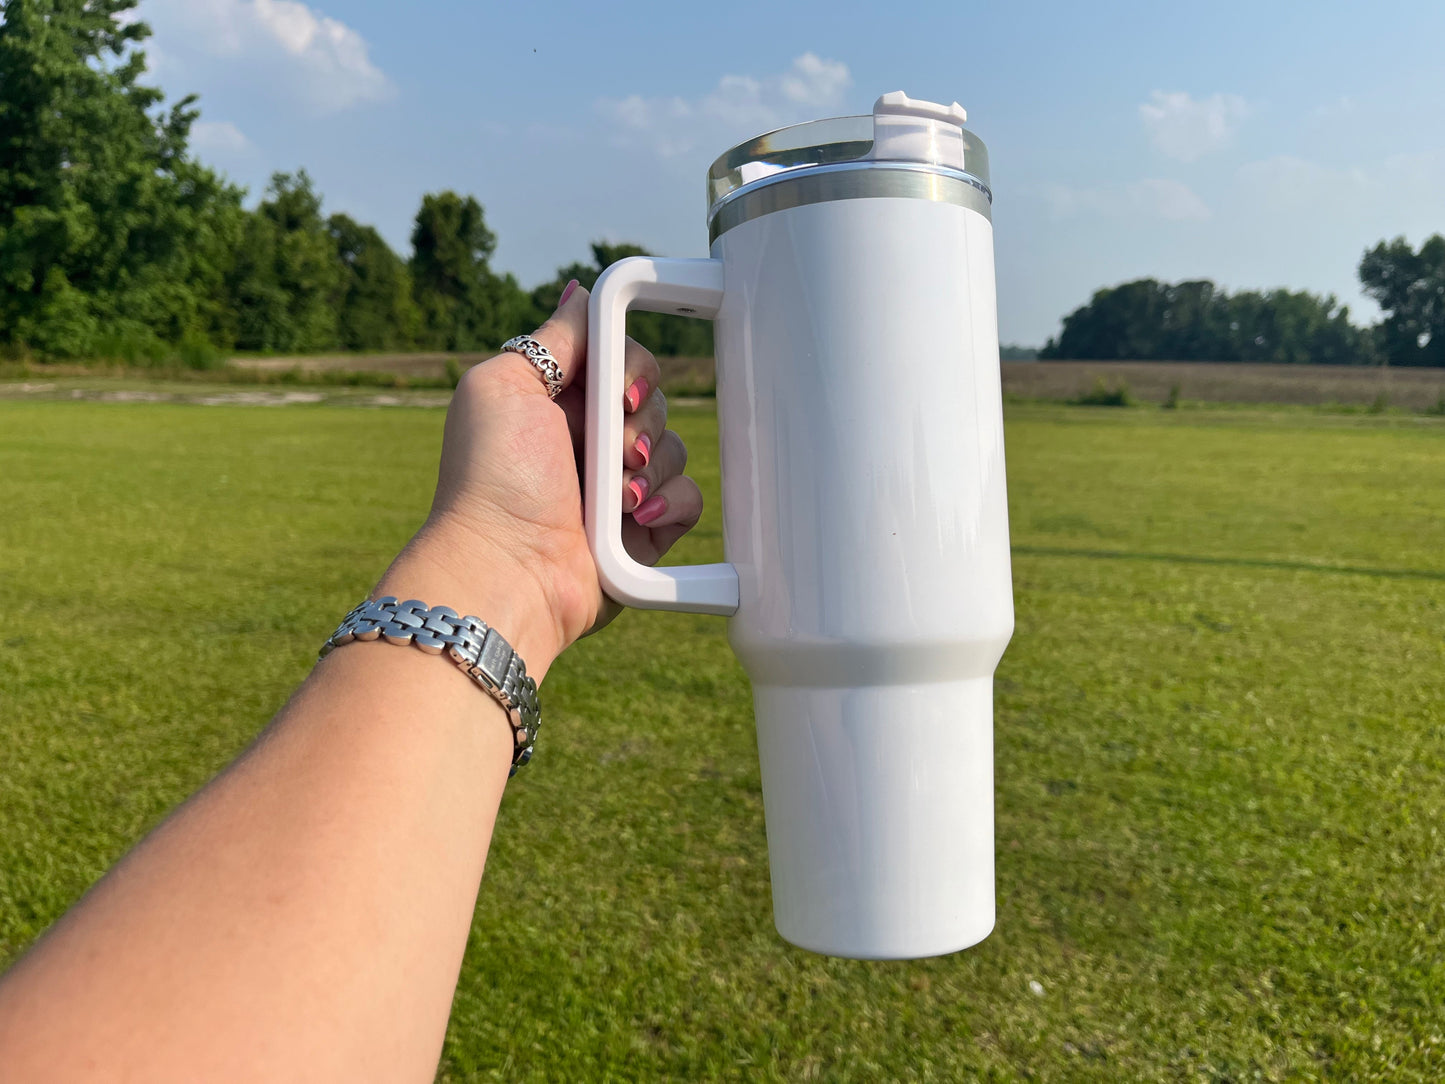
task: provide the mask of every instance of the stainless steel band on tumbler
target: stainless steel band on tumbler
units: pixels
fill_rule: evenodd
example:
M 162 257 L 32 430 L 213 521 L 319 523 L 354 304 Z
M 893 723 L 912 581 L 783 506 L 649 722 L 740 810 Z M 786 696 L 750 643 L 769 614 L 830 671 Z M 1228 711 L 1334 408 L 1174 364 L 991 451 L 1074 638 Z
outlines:
M 870 198 L 919 199 L 957 204 L 974 210 L 991 221 L 992 192 L 984 182 L 964 172 L 908 163 L 863 161 L 794 169 L 752 184 L 718 201 L 709 217 L 709 242 L 715 242 L 724 232 L 755 218 L 790 208 L 845 199 Z
M 514 735 L 514 751 L 510 776 L 531 759 L 540 722 L 540 709 L 536 682 L 526 674 L 525 663 L 499 633 L 474 616 L 461 616 L 447 606 L 430 607 L 418 600 L 399 601 L 393 596 L 363 602 L 349 613 L 321 649 L 320 658 L 352 640 L 371 641 L 381 638 L 395 645 L 413 645 L 430 654 L 445 654 L 508 711 Z

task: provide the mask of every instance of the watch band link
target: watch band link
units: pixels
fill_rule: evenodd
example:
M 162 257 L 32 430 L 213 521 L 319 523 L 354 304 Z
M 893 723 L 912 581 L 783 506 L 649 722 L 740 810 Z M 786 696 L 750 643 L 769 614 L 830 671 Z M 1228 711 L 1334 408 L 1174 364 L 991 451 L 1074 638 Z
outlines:
M 320 651 L 320 658 L 353 640 L 372 641 L 381 638 L 395 645 L 412 645 L 430 654 L 445 654 L 507 710 L 515 740 L 510 776 L 531 760 L 540 723 L 540 708 L 536 682 L 526 674 L 525 663 L 498 631 L 474 616 L 460 616 L 448 606 L 429 607 L 419 600 L 400 601 L 389 596 L 363 602 L 348 613 Z

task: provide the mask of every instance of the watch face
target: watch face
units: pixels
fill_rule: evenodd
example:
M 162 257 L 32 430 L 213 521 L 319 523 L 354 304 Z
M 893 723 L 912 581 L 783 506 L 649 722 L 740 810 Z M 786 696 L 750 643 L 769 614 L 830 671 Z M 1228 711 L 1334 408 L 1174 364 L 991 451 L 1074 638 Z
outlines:
M 485 679 L 495 688 L 502 689 L 514 653 L 509 644 L 493 629 L 489 629 L 485 638 L 477 665 Z

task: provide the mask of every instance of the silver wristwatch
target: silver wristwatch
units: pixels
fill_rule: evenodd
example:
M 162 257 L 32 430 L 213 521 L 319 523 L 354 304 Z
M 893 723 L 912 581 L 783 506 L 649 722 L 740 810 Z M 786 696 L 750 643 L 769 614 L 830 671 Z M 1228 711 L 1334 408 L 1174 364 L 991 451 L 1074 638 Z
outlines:
M 447 606 L 428 607 L 418 599 L 400 602 L 393 596 L 362 602 L 347 615 L 319 652 L 322 659 L 334 649 L 355 640 L 372 641 L 381 638 L 395 645 L 413 645 L 430 654 L 445 654 L 507 710 L 514 734 L 514 750 L 510 776 L 531 759 L 540 722 L 540 707 L 535 680 L 527 676 L 524 662 L 498 632 L 474 616 L 461 616 Z

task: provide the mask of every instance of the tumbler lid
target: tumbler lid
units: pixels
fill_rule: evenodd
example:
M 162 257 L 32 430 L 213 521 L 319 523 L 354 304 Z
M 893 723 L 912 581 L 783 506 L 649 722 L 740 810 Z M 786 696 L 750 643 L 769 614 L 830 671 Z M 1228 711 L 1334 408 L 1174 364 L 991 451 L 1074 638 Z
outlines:
M 965 128 L 966 110 L 956 102 L 946 105 L 911 98 L 898 90 L 879 97 L 870 115 L 831 118 L 781 128 L 738 145 L 717 158 L 708 172 L 709 221 L 737 191 L 799 171 L 885 163 L 965 176 L 991 198 L 987 150 L 981 139 Z

